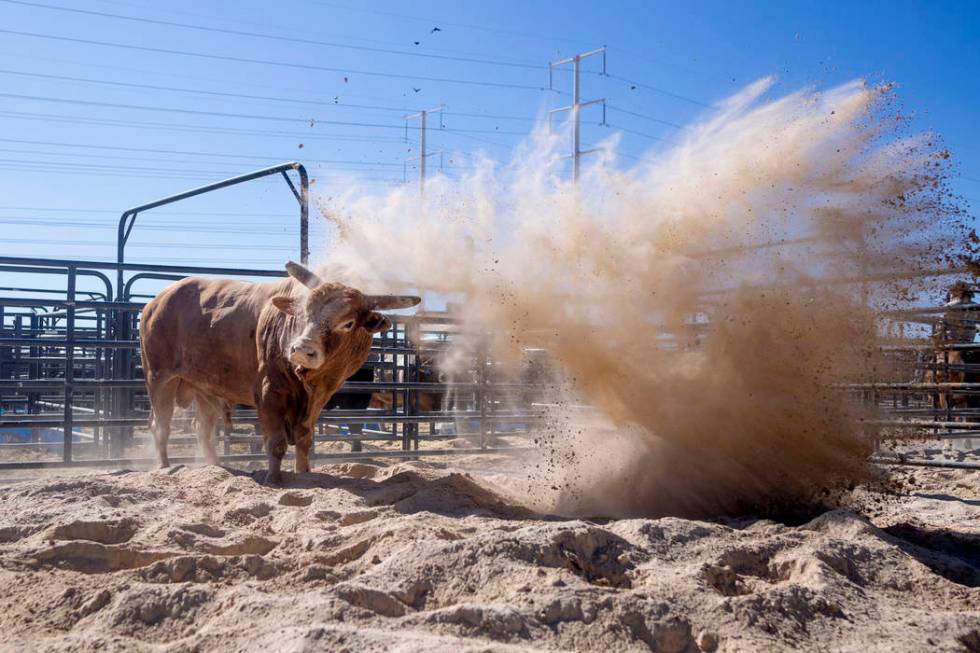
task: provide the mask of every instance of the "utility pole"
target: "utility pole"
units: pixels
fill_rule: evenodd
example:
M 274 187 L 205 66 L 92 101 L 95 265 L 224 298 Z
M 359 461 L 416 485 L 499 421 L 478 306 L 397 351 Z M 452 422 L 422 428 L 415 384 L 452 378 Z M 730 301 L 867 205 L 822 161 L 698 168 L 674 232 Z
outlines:
M 427 151 L 426 135 L 427 135 L 427 117 L 433 113 L 439 113 L 441 119 L 445 106 L 441 104 L 437 107 L 405 116 L 406 126 L 406 139 L 407 137 L 408 121 L 418 118 L 420 122 L 419 135 L 419 179 L 420 195 L 424 194 L 427 159 L 430 156 L 437 154 L 442 154 L 441 150 L 430 152 Z
M 606 75 L 606 46 L 597 49 L 583 53 L 549 64 L 549 88 L 553 91 L 553 72 L 556 67 L 571 64 L 573 68 L 573 100 L 571 105 L 551 110 L 549 115 L 560 112 L 570 111 L 571 115 L 573 134 L 572 142 L 573 178 L 575 182 L 579 180 L 581 155 L 595 152 L 596 148 L 584 151 L 580 150 L 580 112 L 581 108 L 601 103 L 603 107 L 603 117 L 602 124 L 605 124 L 605 98 L 581 102 L 580 93 L 580 67 L 582 59 L 601 54 L 602 56 L 602 74 Z

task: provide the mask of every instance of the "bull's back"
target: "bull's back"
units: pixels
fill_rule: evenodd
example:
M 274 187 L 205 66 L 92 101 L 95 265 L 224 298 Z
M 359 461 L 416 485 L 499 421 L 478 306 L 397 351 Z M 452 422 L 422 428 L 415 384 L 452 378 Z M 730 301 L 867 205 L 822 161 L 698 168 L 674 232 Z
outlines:
M 198 388 L 216 396 L 239 403 L 252 403 L 252 383 L 257 373 L 255 337 L 259 314 L 281 284 L 253 284 L 245 282 L 192 277 L 177 282 L 166 288 L 144 308 L 140 328 L 145 371 L 148 379 L 178 377 Z

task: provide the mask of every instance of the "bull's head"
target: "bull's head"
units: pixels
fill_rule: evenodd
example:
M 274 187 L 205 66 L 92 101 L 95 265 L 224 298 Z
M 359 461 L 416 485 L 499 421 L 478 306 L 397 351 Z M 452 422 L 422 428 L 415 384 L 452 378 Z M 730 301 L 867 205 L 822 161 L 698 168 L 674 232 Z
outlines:
M 305 297 L 277 296 L 272 301 L 277 309 L 299 319 L 302 329 L 287 346 L 286 354 L 293 364 L 306 370 L 316 370 L 326 363 L 331 352 L 346 350 L 345 345 L 391 328 L 391 320 L 376 311 L 406 308 L 419 304 L 420 297 L 399 295 L 366 295 L 354 288 L 338 283 L 326 283 L 306 267 L 291 261 L 285 265 L 289 275 L 309 289 Z

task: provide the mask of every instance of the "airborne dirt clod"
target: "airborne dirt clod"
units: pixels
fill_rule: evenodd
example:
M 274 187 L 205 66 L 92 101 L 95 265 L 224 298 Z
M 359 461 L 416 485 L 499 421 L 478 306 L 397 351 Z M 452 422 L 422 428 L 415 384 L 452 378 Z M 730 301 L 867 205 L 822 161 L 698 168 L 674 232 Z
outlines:
M 673 518 L 594 521 L 533 514 L 484 478 L 409 463 L 388 468 L 348 463 L 286 478 L 286 489 L 270 489 L 243 472 L 216 467 L 45 479 L 9 485 L 0 490 L 0 529 L 7 535 L 0 547 L 0 630 L 7 650 L 256 650 L 383 650 L 424 651 L 562 649 L 694 652 L 815 649 L 875 651 L 968 650 L 980 630 L 979 495 L 954 500 L 949 491 L 962 492 L 967 472 L 918 472 L 914 494 L 888 494 L 860 487 L 845 499 L 849 507 L 827 512 L 796 527 L 750 518 L 717 522 Z

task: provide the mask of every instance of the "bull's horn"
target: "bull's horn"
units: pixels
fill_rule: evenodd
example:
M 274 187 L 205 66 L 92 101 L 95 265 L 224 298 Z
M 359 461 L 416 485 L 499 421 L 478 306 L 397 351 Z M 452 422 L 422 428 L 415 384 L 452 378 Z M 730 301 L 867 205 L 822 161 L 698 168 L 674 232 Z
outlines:
M 318 276 L 303 265 L 290 261 L 286 261 L 285 268 L 288 274 L 309 288 L 316 288 L 324 282 Z
M 370 310 L 389 310 L 407 308 L 417 305 L 421 302 L 421 298 L 417 296 L 401 295 L 367 295 L 365 298 L 365 303 Z

